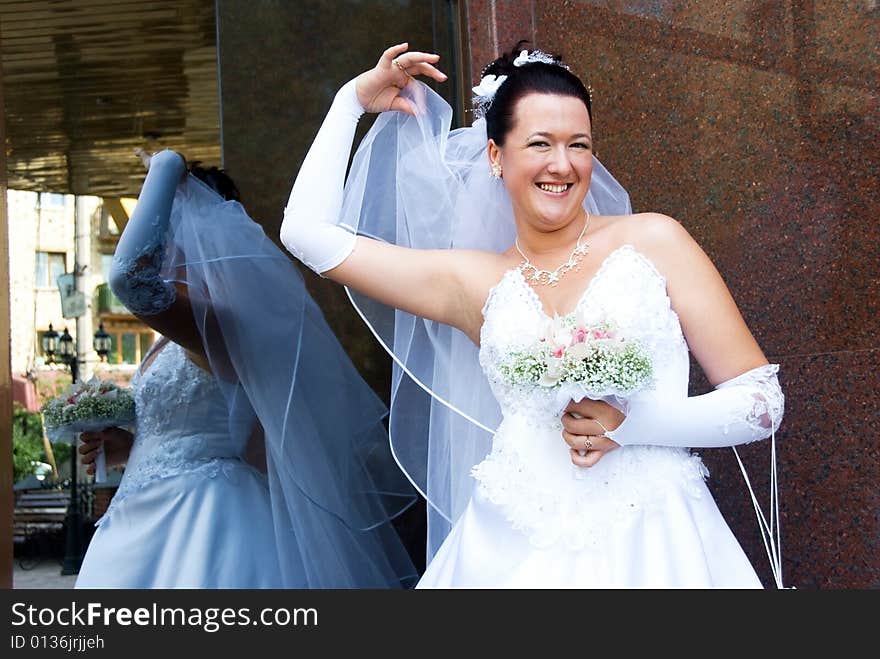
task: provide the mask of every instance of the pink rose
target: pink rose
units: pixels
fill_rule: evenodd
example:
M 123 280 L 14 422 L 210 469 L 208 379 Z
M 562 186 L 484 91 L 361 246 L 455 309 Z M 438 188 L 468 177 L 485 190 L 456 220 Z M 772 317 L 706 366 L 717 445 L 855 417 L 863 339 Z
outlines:
M 572 337 L 572 343 L 575 344 L 584 343 L 588 336 L 588 332 L 584 327 L 579 327 L 574 330 Z
M 564 353 L 564 346 L 560 346 L 551 352 L 552 356 L 557 359 L 562 357 Z

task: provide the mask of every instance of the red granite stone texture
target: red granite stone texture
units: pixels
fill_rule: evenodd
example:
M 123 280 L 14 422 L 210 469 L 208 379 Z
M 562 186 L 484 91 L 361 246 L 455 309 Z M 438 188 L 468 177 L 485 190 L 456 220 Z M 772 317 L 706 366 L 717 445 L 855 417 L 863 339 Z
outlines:
M 577 73 L 589 79 L 594 87 L 595 135 L 598 155 L 629 190 L 636 210 L 665 212 L 682 222 L 711 256 L 728 283 L 750 327 L 768 354 L 795 354 L 876 347 L 880 320 L 880 251 L 876 250 L 880 199 L 876 182 L 880 176 L 880 107 L 874 85 L 880 81 L 880 61 L 869 69 L 846 47 L 846 58 L 833 50 L 835 33 L 827 22 L 820 27 L 828 32 L 809 38 L 819 28 L 795 30 L 799 22 L 790 20 L 777 54 L 766 45 L 773 35 L 756 3 L 739 3 L 745 8 L 732 24 L 739 38 L 724 35 L 720 20 L 706 4 L 666 2 L 667 14 L 646 16 L 587 3 L 535 0 L 536 40 L 541 47 L 563 51 Z M 613 6 L 638 5 L 634 3 L 609 3 Z
M 533 5 L 535 0 L 468 0 L 467 5 L 468 33 L 470 41 L 471 77 L 475 85 L 479 82 L 481 69 L 502 53 L 510 49 L 520 40 L 534 41 Z
M 780 380 L 786 396 L 785 418 L 776 437 L 785 584 L 803 588 L 880 588 L 880 401 L 875 393 L 880 385 L 880 350 L 780 359 Z M 730 449 L 699 451 L 712 474 L 708 483 L 724 516 L 767 586 L 772 585 L 767 559 L 744 481 Z M 770 442 L 764 441 L 738 448 L 766 513 L 769 509 L 769 472 Z M 694 394 L 705 390 L 705 382 L 694 387 Z
M 715 262 L 761 347 L 772 361 L 779 362 L 788 408 L 778 439 L 786 581 L 801 588 L 880 587 L 880 526 L 878 372 L 880 240 L 880 101 L 880 22 L 875 11 L 861 4 L 846 12 L 818 12 L 810 2 L 771 3 L 745 0 L 734 3 L 658 2 L 533 0 L 535 45 L 561 54 L 594 88 L 594 138 L 597 154 L 629 191 L 636 211 L 660 211 L 679 219 Z M 755 517 L 731 450 L 703 451 L 713 474 L 710 484 L 722 510 L 767 585 L 771 583 Z M 741 448 L 766 506 L 769 442 Z M 709 390 L 697 366 L 691 393 Z
M 531 41 L 533 47 L 535 38 L 533 19 L 533 0 L 508 0 L 501 2 L 496 2 L 496 11 L 498 15 L 497 26 L 497 39 L 499 54 L 509 50 L 521 40 Z

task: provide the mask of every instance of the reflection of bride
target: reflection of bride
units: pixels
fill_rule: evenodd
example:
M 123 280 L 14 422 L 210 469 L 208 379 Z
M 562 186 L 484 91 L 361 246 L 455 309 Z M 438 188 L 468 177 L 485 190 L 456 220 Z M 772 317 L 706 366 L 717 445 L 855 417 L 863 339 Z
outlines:
M 236 201 L 225 201 L 193 176 L 187 177 L 181 156 L 165 150 L 152 157 L 140 200 L 119 242 L 110 279 L 113 290 L 133 313 L 166 336 L 148 354 L 132 382 L 137 406 L 137 429 L 124 477 L 88 548 L 76 586 L 95 588 L 132 588 L 401 587 L 413 582 L 415 571 L 388 520 L 415 498 L 387 453 L 383 406 L 354 370 L 305 288 L 294 264 L 270 241 Z M 93 463 L 97 447 L 106 440 L 109 458 L 119 460 L 120 430 L 86 436 L 85 462 Z M 194 171 L 227 199 L 238 199 L 234 184 L 218 169 Z
M 352 288 L 354 302 L 396 361 L 390 430 L 396 457 L 429 501 L 429 564 L 419 587 L 758 587 L 759 580 L 704 485 L 705 467 L 686 447 L 730 446 L 771 436 L 781 420 L 783 399 L 773 365 L 768 364 L 711 261 L 676 221 L 656 213 L 631 214 L 627 194 L 592 155 L 592 100 L 582 82 L 558 59 L 541 52 L 514 51 L 490 64 L 475 92 L 482 117 L 470 128 L 449 132 L 450 108 L 411 76 L 421 74 L 443 81 L 435 55 L 407 51 L 406 44 L 387 49 L 377 66 L 341 88 L 294 184 L 281 232 L 284 244 L 311 268 Z M 546 380 L 511 379 L 511 358 L 557 338 L 547 327 L 587 328 L 612 327 L 648 351 L 654 382 L 634 392 L 585 399 L 583 389 Z M 382 113 L 358 150 L 343 194 L 342 182 L 357 119 L 365 110 Z M 717 388 L 704 396 L 688 397 L 689 349 Z M 560 355 L 575 339 L 561 338 Z

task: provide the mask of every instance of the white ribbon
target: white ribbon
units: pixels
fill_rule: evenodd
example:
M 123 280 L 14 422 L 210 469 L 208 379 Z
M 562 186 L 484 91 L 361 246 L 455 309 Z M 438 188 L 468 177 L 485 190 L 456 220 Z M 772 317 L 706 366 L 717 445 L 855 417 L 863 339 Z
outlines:
M 784 589 L 783 577 L 778 488 L 776 457 L 775 430 L 771 434 L 771 458 L 769 523 L 761 508 L 743 463 L 735 447 L 732 447 L 750 494 L 756 514 L 764 545 L 770 564 L 775 584 L 778 589 Z

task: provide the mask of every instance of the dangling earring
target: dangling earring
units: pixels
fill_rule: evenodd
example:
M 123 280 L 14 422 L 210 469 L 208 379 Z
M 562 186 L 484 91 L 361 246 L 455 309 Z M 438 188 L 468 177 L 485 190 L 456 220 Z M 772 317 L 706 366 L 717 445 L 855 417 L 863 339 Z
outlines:
M 502 178 L 502 170 L 501 166 L 497 163 L 492 163 L 490 168 L 492 177 L 497 180 Z

